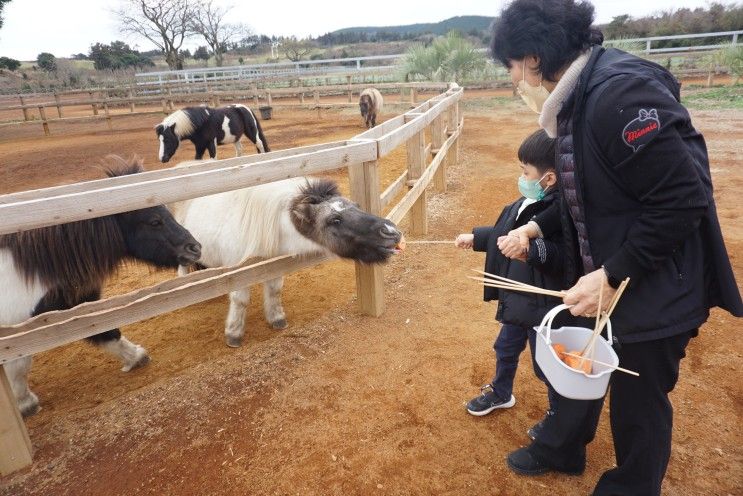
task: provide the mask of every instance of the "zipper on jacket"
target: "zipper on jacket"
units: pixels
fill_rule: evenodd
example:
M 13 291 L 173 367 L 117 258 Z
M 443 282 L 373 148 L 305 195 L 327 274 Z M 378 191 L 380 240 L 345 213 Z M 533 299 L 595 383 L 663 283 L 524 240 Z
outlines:
M 683 274 L 681 268 L 681 263 L 679 259 L 681 255 L 680 250 L 675 250 L 672 255 L 672 260 L 676 273 L 676 279 L 679 281 L 683 280 Z

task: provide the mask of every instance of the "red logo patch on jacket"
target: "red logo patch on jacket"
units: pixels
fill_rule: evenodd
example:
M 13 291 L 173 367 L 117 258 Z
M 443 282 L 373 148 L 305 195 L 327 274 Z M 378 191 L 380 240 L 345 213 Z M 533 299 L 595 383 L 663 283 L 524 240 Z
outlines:
M 628 123 L 624 128 L 622 132 L 622 138 L 625 144 L 631 147 L 635 151 L 645 144 L 651 141 L 653 137 L 659 133 L 661 125 L 658 118 L 657 109 L 652 109 L 648 110 L 640 109 L 638 117 Z

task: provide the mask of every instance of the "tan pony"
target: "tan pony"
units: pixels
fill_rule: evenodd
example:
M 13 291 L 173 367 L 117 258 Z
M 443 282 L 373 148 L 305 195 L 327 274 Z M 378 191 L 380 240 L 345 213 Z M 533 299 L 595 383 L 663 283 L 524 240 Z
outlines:
M 377 115 L 381 112 L 383 105 L 383 98 L 380 92 L 375 88 L 367 88 L 360 93 L 359 106 L 361 114 L 367 128 L 375 128 Z

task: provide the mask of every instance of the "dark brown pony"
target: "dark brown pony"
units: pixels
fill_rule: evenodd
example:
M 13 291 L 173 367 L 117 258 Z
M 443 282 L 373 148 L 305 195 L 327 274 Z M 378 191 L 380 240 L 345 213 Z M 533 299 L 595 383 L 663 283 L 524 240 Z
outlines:
M 200 246 L 187 230 L 178 224 L 163 205 L 139 210 L 10 234 L 0 235 L 0 279 L 7 293 L 0 298 L 11 300 L 0 306 L 0 323 L 13 324 L 47 311 L 67 309 L 82 303 L 99 299 L 104 280 L 115 273 L 122 262 L 128 258 L 143 260 L 159 267 L 174 267 L 192 264 L 200 258 Z M 118 329 L 113 329 L 87 339 L 115 354 L 124 362 L 124 372 L 148 362 L 149 358 L 144 348 L 128 341 Z M 19 406 L 24 416 L 38 411 L 38 399 L 28 388 L 26 376 L 30 367 L 30 357 L 9 362 L 6 367 Z M 135 157 L 128 162 L 117 156 L 109 156 L 106 172 L 109 178 L 143 172 L 141 160 Z

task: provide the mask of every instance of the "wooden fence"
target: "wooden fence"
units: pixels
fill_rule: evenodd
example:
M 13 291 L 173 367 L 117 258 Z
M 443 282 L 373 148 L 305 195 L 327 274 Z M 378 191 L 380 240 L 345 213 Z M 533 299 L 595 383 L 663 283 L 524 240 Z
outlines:
M 355 107 L 354 96 L 360 94 L 367 85 L 346 84 L 316 87 L 268 88 L 259 89 L 254 84 L 252 88 L 217 91 L 193 92 L 178 93 L 173 91 L 185 88 L 168 88 L 166 93 L 158 95 L 136 96 L 133 90 L 128 90 L 128 97 L 110 97 L 108 92 L 113 90 L 106 90 L 102 96 L 97 96 L 90 90 L 88 98 L 64 99 L 57 93 L 53 101 L 28 102 L 22 94 L 17 96 L 21 104 L 0 106 L 0 111 L 18 111 L 17 119 L 0 122 L 0 126 L 31 124 L 41 125 L 45 136 L 51 135 L 50 123 L 58 123 L 75 121 L 105 119 L 110 130 L 113 118 L 137 115 L 168 114 L 176 109 L 176 104 L 206 104 L 217 107 L 223 102 L 252 102 L 255 112 L 262 105 L 277 107 L 299 107 L 322 109 L 326 108 Z M 447 83 L 385 83 L 374 86 L 385 94 L 399 94 L 399 103 L 417 103 L 418 91 L 440 91 L 446 89 Z M 82 106 L 90 107 L 90 114 L 83 116 L 65 117 L 65 108 Z M 321 103 L 320 97 L 346 95 L 348 103 Z M 128 110 L 122 113 L 110 112 L 115 108 L 123 108 Z M 47 109 L 56 109 L 56 116 L 50 115 Z M 291 98 L 296 98 L 295 103 L 286 103 Z M 283 102 L 273 102 L 280 98 Z M 32 115 L 38 111 L 38 117 Z M 151 109 L 158 106 L 158 110 Z
M 10 194 L 0 196 L 0 234 L 91 218 L 237 189 L 303 175 L 348 168 L 351 198 L 368 212 L 378 215 L 408 187 L 401 199 L 389 211 L 385 217 L 397 223 L 410 214 L 410 233 L 418 235 L 427 233 L 426 191 L 431 181 L 439 191 L 446 191 L 445 171 L 447 163 L 457 163 L 463 121 L 458 112 L 463 89 L 455 87 L 394 118 L 349 140 L 313 145 L 230 159 L 200 163 L 189 166 Z M 0 364 L 47 350 L 117 327 L 129 324 L 218 296 L 234 290 L 265 281 L 327 260 L 328 255 L 303 256 L 288 255 L 258 262 L 199 271 L 126 294 L 80 305 L 69 310 L 49 312 L 15 325 L 0 326 Z M 0 366 L 0 473 L 6 474 L 32 463 L 31 444 L 4 371 Z M 356 286 L 360 311 L 378 317 L 384 310 L 382 267 L 356 264 Z M 379 160 L 403 144 L 407 149 L 407 171 L 380 193 Z M 427 129 L 432 143 L 426 144 Z

